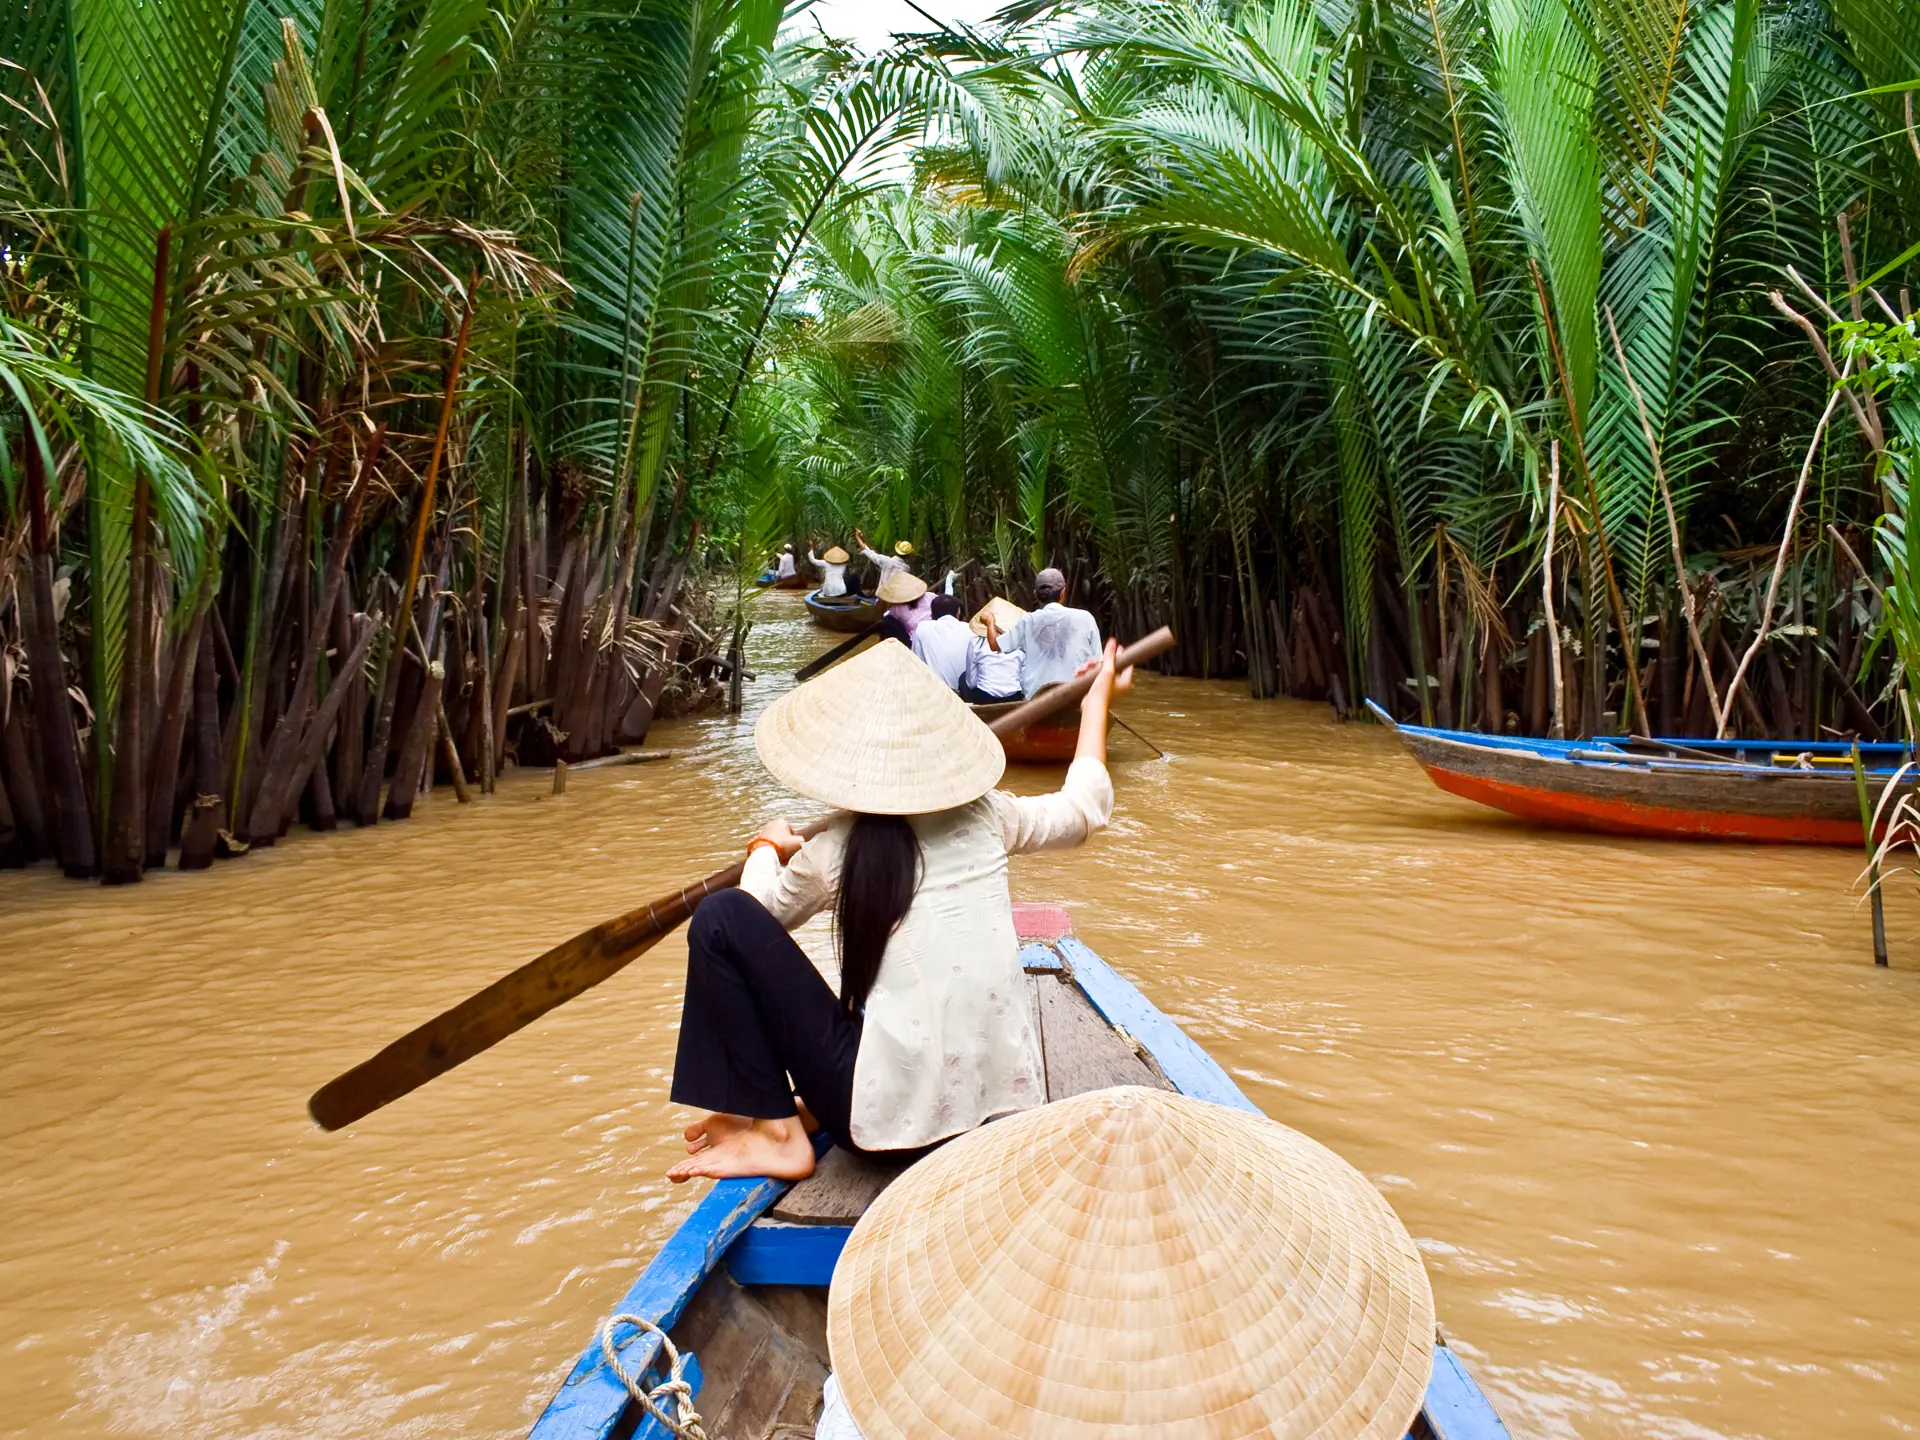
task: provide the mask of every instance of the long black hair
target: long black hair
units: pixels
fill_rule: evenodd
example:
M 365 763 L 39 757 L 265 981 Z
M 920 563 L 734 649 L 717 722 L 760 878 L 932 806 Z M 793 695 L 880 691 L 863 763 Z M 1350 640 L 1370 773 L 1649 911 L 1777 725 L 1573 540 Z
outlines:
M 924 868 L 920 843 L 907 817 L 861 813 L 854 817 L 842 863 L 835 915 L 841 958 L 841 1002 L 850 1015 L 860 1015 L 877 976 L 888 940 L 904 918 L 918 888 Z

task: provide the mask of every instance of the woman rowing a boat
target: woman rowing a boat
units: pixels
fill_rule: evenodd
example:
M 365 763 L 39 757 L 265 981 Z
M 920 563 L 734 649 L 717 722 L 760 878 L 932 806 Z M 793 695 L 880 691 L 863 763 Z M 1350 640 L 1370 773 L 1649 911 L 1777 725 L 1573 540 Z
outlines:
M 1105 764 L 1106 718 L 1112 694 L 1129 686 L 1132 671 L 1115 672 L 1115 646 L 1109 645 L 1082 706 L 1078 749 L 1059 792 L 1019 798 L 994 789 L 1006 765 L 999 741 L 934 674 L 897 643 L 884 642 L 777 700 L 756 725 L 755 746 L 766 768 L 790 788 L 839 812 L 804 842 L 783 820 L 771 823 L 750 843 L 741 886 L 705 899 L 690 925 L 688 978 L 671 1095 L 676 1103 L 708 1111 L 685 1130 L 689 1157 L 669 1169 L 670 1179 L 762 1175 L 794 1180 L 812 1173 L 816 1125 L 853 1150 L 912 1153 L 1045 1099 L 1041 1056 L 1020 963 L 1007 882 L 1008 855 L 1077 845 L 1108 824 L 1114 797 Z M 837 994 L 787 933 L 823 910 L 831 910 L 841 973 Z

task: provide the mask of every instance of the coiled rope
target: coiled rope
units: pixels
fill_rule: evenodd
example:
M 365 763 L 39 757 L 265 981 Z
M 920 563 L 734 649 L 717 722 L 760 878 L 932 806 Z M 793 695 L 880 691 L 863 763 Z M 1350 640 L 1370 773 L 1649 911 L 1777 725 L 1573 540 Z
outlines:
M 686 1440 L 707 1440 L 702 1420 L 693 1405 L 692 1387 L 684 1378 L 684 1360 L 664 1330 L 645 1318 L 630 1314 L 616 1314 L 606 1321 L 600 1332 L 600 1345 L 607 1364 L 622 1381 L 630 1394 L 654 1418 L 672 1434 Z M 621 1364 L 613 1338 L 614 1328 L 623 1322 L 658 1336 L 668 1360 L 668 1379 L 649 1390 L 643 1387 L 639 1375 L 629 1371 Z M 670 1396 L 677 1416 L 671 1418 L 661 1407 Z

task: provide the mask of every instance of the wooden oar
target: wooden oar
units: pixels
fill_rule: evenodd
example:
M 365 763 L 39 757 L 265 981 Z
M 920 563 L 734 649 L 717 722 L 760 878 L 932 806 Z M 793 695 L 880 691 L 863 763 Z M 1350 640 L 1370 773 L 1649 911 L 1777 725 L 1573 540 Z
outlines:
M 1153 751 L 1157 758 L 1166 759 L 1165 752 L 1153 742 L 1119 716 L 1110 712 L 1110 717 L 1113 722 Z
M 795 682 L 803 683 L 845 656 L 855 647 L 878 631 L 883 621 L 876 621 L 844 642 L 805 665 L 795 672 Z
M 308 1103 L 311 1116 L 324 1130 L 337 1130 L 394 1101 L 522 1029 L 543 1014 L 609 978 L 690 917 L 705 896 L 738 885 L 744 865 L 738 861 L 696 883 L 598 925 L 557 946 L 413 1030 L 315 1092 Z M 1006 736 L 1078 702 L 1094 684 L 1092 673 L 1055 687 L 991 723 L 994 733 Z M 1173 635 L 1164 626 L 1118 655 L 1120 668 L 1148 662 L 1172 647 Z M 824 818 L 798 832 L 808 837 L 826 825 Z

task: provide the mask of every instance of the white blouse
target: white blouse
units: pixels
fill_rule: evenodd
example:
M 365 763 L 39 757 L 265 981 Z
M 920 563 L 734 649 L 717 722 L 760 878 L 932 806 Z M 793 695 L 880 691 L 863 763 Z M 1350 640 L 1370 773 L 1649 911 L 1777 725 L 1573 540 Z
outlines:
M 1037 1105 L 1046 1099 L 1041 1051 L 1018 954 L 1007 876 L 1008 855 L 1075 846 L 1108 825 L 1114 792 L 1104 763 L 1077 758 L 1057 793 L 1023 798 L 996 791 L 957 809 L 909 817 L 924 853 L 923 881 L 889 943 L 866 1003 L 850 1112 L 853 1143 L 870 1150 L 915 1148 L 974 1128 L 993 1117 Z M 771 847 L 755 847 L 740 883 L 789 931 L 834 904 L 852 816 L 842 814 L 782 866 Z

